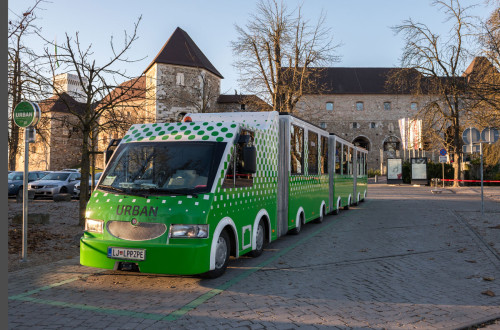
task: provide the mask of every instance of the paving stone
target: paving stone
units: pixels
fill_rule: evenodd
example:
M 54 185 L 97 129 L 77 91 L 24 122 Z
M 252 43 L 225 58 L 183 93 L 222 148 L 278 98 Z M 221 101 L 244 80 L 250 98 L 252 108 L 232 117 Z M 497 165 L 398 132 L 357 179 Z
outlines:
M 185 329 L 204 328 L 227 329 L 262 329 L 402 328 L 408 329 L 457 328 L 500 317 L 500 256 L 479 233 L 492 222 L 477 226 L 480 198 L 476 191 L 433 195 L 428 187 L 390 186 L 374 184 L 369 186 L 369 200 L 336 216 L 327 216 L 322 224 L 307 224 L 299 236 L 285 236 L 269 245 L 260 258 L 242 258 L 231 261 L 227 272 L 223 277 L 210 281 L 197 278 L 104 271 L 80 266 L 77 258 L 9 273 L 8 327 L 12 329 L 35 328 L 92 328 Z M 271 260 L 264 267 L 241 280 L 172 321 L 161 319 L 208 292 L 256 267 L 266 260 Z M 486 199 L 485 208 L 490 215 L 500 214 L 500 203 Z M 36 298 L 40 301 L 11 299 L 21 293 L 28 293 L 27 299 Z M 481 294 L 487 290 L 497 293 L 494 297 Z M 291 249 L 279 258 L 275 256 L 284 249 Z M 301 245 L 296 242 L 314 234 Z M 493 277 L 494 281 L 485 281 L 483 277 Z

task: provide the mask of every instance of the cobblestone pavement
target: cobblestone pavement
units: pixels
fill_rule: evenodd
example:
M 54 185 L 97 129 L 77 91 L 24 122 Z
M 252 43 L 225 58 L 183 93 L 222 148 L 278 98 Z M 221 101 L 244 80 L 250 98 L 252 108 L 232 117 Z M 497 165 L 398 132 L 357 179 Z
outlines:
M 500 244 L 500 203 L 489 198 L 485 199 L 485 216 L 480 215 L 480 196 L 476 191 L 468 189 L 436 195 L 430 193 L 430 187 L 396 186 L 371 183 L 367 201 L 336 216 L 328 216 L 322 224 L 307 224 L 299 236 L 286 236 L 270 244 L 260 257 L 232 260 L 225 275 L 215 280 L 203 280 L 198 278 L 109 271 L 80 266 L 77 258 L 8 273 L 8 328 L 135 329 L 297 329 L 365 328 L 386 329 L 457 329 L 500 318 L 500 257 L 497 250 Z

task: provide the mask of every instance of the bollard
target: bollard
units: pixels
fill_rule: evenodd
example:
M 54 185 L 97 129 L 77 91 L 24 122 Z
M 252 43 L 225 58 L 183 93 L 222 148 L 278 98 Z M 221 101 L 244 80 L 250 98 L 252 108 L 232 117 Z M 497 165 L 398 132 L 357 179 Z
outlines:
M 378 177 L 379 176 L 375 175 L 374 180 L 375 183 L 378 183 Z

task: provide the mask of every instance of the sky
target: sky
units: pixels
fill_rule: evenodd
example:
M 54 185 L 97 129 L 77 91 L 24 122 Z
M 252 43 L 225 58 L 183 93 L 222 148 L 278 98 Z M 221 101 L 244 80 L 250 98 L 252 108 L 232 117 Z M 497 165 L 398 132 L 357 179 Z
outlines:
M 64 40 L 65 33 L 74 36 L 77 31 L 83 44 L 92 46 L 96 63 L 104 63 L 108 60 L 110 52 L 109 42 L 112 35 L 118 46 L 123 38 L 124 31 L 132 31 L 135 22 L 142 15 L 138 31 L 139 38 L 133 45 L 127 56 L 131 59 L 144 59 L 136 63 L 124 65 L 129 76 L 139 76 L 154 58 L 177 27 L 186 31 L 211 62 L 224 77 L 221 83 L 221 93 L 244 93 L 238 83 L 238 73 L 233 67 L 234 59 L 230 43 L 237 39 L 235 25 L 244 26 L 256 8 L 257 0 L 144 0 L 140 1 L 124 0 L 51 0 L 41 4 L 36 23 L 46 38 L 52 40 Z M 341 60 L 333 65 L 337 67 L 393 67 L 400 66 L 399 60 L 403 46 L 403 39 L 401 35 L 396 35 L 390 28 L 409 18 L 428 25 L 435 33 L 446 34 L 449 28 L 446 24 L 443 13 L 429 0 L 348 0 L 285 0 L 286 5 L 291 9 L 302 3 L 304 17 L 313 23 L 317 21 L 322 11 L 326 14 L 325 26 L 332 31 L 334 43 L 342 45 L 336 51 Z M 483 20 L 489 16 L 498 0 L 461 0 L 461 5 L 476 5 L 470 13 Z M 9 0 L 9 18 L 15 13 L 22 13 L 25 9 L 34 4 L 34 0 Z M 32 37 L 27 44 L 36 50 L 43 46 L 40 41 Z

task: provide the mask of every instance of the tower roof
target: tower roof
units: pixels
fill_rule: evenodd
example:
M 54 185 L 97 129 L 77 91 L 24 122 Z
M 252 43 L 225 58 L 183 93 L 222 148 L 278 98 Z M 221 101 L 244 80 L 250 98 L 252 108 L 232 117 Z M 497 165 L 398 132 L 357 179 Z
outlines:
M 178 27 L 177 28 L 170 37 L 152 62 L 148 66 L 144 72 L 148 71 L 155 63 L 171 64 L 192 67 L 202 68 L 213 73 L 222 79 L 223 77 L 202 52 L 186 32 Z

